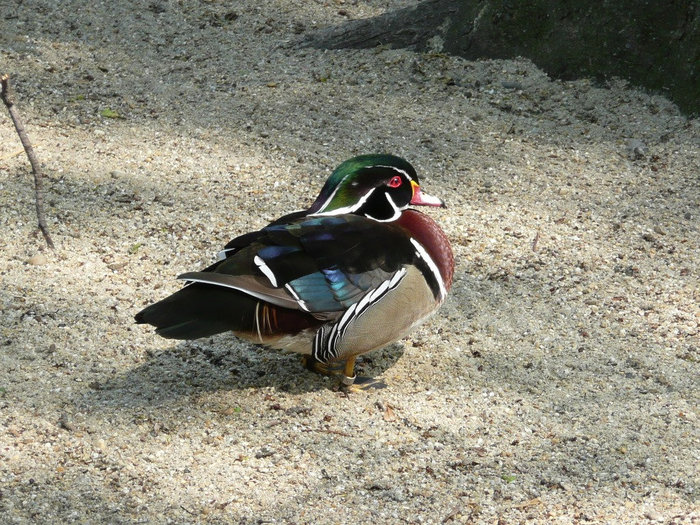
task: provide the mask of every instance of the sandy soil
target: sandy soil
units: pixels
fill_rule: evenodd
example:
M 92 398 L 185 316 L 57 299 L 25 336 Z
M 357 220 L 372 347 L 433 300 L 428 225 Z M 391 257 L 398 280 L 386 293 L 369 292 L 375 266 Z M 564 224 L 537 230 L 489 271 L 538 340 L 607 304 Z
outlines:
M 405 1 L 160 1 L 98 2 L 30 0 L 0 4 L 0 71 L 12 74 L 19 105 L 47 174 L 47 211 L 57 250 L 48 252 L 36 230 L 29 168 L 6 112 L 0 118 L 0 522 L 9 523 L 698 523 L 700 290 L 700 121 L 682 116 L 672 103 L 617 82 L 598 87 L 588 81 L 554 82 L 526 60 L 469 62 L 448 56 L 387 49 L 325 51 L 292 46 L 305 32 L 409 4 Z M 160 338 L 131 319 L 142 306 L 180 287 L 174 276 L 207 265 L 226 240 L 310 203 L 333 167 L 353 154 L 384 151 L 402 155 L 417 167 L 425 190 L 448 200 L 448 210 L 430 210 L 451 238 L 457 259 L 455 286 L 442 310 L 408 339 L 365 358 L 360 367 L 363 374 L 383 377 L 389 388 L 347 397 L 333 390 L 334 382 L 303 370 L 297 357 L 256 348 L 227 335 L 180 344 Z

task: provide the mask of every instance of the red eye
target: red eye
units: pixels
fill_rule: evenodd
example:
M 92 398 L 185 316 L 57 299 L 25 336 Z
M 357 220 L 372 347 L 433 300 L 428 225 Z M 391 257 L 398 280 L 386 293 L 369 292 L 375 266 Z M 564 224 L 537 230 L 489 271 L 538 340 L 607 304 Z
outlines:
M 401 177 L 397 176 L 395 176 L 386 184 L 390 187 L 393 188 L 397 188 L 402 185 L 402 181 Z

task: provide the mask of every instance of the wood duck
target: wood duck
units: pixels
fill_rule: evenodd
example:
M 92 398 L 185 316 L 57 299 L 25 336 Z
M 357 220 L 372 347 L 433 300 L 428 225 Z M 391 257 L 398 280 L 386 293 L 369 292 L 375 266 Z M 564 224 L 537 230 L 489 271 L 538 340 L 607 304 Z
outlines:
M 318 372 L 340 376 L 342 385 L 350 385 L 355 381 L 354 367 L 356 356 L 390 344 L 402 337 L 440 306 L 452 284 L 454 259 L 448 238 L 432 218 L 407 207 L 411 205 L 444 206 L 443 201 L 421 191 L 415 169 L 406 161 L 396 156 L 372 154 L 355 157 L 344 162 L 333 172 L 309 209 L 285 215 L 260 230 L 242 235 L 229 242 L 220 254 L 220 260 L 202 271 L 182 274 L 178 278 L 187 282 L 183 289 L 135 314 L 136 323 L 150 323 L 162 337 L 177 339 L 196 339 L 227 331 L 254 343 L 304 354 L 307 367 Z

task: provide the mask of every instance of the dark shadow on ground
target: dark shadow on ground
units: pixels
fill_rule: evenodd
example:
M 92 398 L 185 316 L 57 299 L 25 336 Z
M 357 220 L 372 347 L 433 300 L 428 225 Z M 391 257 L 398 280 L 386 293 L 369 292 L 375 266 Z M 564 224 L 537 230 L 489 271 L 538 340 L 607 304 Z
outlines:
M 116 405 L 127 407 L 172 404 L 183 398 L 203 393 L 224 390 L 237 390 L 271 388 L 276 391 L 294 394 L 325 389 L 338 390 L 338 380 L 311 372 L 304 368 L 299 355 L 253 346 L 228 335 L 221 335 L 211 338 L 180 343 L 164 351 L 154 351 L 146 350 L 144 363 L 112 378 L 90 384 L 92 392 L 85 392 L 79 403 L 107 409 Z M 358 375 L 378 378 L 403 355 L 403 345 L 395 344 L 359 358 L 355 369 Z

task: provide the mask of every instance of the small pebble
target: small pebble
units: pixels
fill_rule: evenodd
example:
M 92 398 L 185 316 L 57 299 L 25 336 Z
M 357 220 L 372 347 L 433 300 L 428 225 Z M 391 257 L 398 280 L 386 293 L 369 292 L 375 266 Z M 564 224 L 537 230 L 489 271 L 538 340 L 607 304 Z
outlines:
M 523 85 L 519 82 L 506 81 L 502 81 L 501 83 L 502 87 L 507 88 L 505 89 L 519 90 L 523 89 Z
M 118 263 L 112 263 L 107 265 L 110 270 L 114 271 L 118 271 L 124 268 L 128 265 L 128 262 L 120 262 Z
M 47 259 L 43 254 L 39 253 L 38 253 L 28 258 L 27 263 L 31 265 L 36 265 L 38 266 L 43 265 L 47 263 Z
M 68 431 L 72 431 L 74 430 L 74 426 L 72 422 L 70 417 L 67 414 L 63 413 L 60 417 L 58 421 L 58 426 L 63 429 Z
M 265 458 L 274 455 L 274 451 L 273 450 L 266 447 L 262 447 L 257 453 L 256 451 L 255 457 L 258 459 Z
M 645 157 L 647 152 L 647 147 L 644 142 L 638 139 L 629 139 L 626 146 L 628 157 L 632 160 L 637 160 L 641 159 Z

